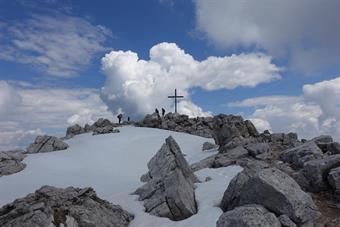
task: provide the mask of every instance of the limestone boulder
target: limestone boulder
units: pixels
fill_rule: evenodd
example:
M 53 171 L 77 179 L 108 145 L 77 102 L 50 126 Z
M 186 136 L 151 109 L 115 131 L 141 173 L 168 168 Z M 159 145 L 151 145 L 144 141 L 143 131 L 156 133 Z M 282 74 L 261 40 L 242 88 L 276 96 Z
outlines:
M 115 129 L 112 125 L 108 125 L 103 127 L 98 127 L 93 130 L 93 135 L 105 134 L 112 133 L 118 133 L 120 132 L 119 129 Z
M 134 216 L 123 210 L 119 205 L 114 205 L 104 200 L 100 199 L 92 188 L 77 188 L 69 187 L 64 189 L 48 186 L 44 186 L 33 193 L 29 194 L 23 198 L 17 199 L 12 203 L 6 205 L 0 208 L 0 226 L 4 227 L 23 226 L 65 226 L 66 223 L 69 226 L 102 226 L 127 227 Z
M 2 151 L 4 152 L 0 152 L 0 178 L 1 176 L 13 174 L 19 172 L 25 168 L 26 166 L 26 164 L 22 162 L 26 156 L 26 155 L 21 152 L 11 151 Z
M 314 223 L 320 215 L 310 195 L 301 190 L 299 186 L 290 176 L 275 168 L 264 168 L 266 169 L 254 170 L 245 170 L 237 175 L 231 182 L 224 194 L 221 205 L 223 210 L 229 210 L 241 205 L 252 204 L 259 204 L 278 215 L 287 215 L 292 221 L 298 225 L 309 223 Z
M 67 143 L 66 143 L 62 140 L 54 136 L 51 136 L 45 135 L 43 136 L 37 136 L 34 142 L 27 147 L 26 153 L 42 153 L 55 151 L 64 150 L 68 148 L 69 147 Z
M 217 222 L 216 227 L 252 227 L 256 226 L 267 227 L 282 227 L 279 221 L 274 214 L 270 212 L 262 206 L 253 204 L 251 205 L 247 205 L 239 207 L 224 213 L 220 216 Z
M 195 198 L 194 183 L 199 181 L 189 166 L 175 140 L 170 136 L 152 159 L 148 162 L 148 173 L 143 175 L 141 181 L 148 182 L 136 190 L 134 194 L 139 195 L 139 200 L 143 201 L 146 212 L 156 216 L 165 217 L 175 221 L 187 218 L 197 213 L 197 206 Z
M 329 186 L 327 178 L 328 174 L 330 171 L 332 169 L 340 166 L 340 154 L 336 154 L 336 155 L 327 156 L 322 159 L 314 160 L 309 161 L 305 163 L 303 170 L 303 172 L 310 184 L 310 190 L 314 192 L 318 192 L 321 191 L 326 190 L 330 187 Z
M 66 134 L 66 138 L 72 138 L 73 136 L 78 135 L 84 133 L 85 133 L 85 129 L 80 126 L 81 125 L 76 124 L 75 125 L 69 126 L 67 129 Z
M 315 142 L 311 141 L 302 144 L 296 147 L 288 149 L 282 152 L 280 156 L 280 159 L 285 162 L 290 164 L 295 168 L 302 168 L 306 162 L 316 159 L 321 159 L 323 156 L 323 154 L 319 147 L 317 146 Z

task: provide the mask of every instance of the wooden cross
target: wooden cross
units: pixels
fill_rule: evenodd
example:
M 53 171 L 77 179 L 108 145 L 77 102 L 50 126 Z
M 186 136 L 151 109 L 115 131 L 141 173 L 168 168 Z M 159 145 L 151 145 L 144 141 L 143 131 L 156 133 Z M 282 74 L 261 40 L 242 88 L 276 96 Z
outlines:
M 178 96 L 177 93 L 177 89 L 175 89 L 175 95 L 173 96 L 168 96 L 168 98 L 174 98 L 175 100 L 174 99 L 175 103 L 175 113 L 177 113 L 177 98 L 184 98 L 184 96 Z

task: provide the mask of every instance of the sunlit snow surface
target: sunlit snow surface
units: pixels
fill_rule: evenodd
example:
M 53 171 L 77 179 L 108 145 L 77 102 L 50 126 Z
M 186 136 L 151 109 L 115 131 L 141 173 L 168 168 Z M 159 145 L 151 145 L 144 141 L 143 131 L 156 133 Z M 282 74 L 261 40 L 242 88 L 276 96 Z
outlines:
M 0 207 L 18 198 L 23 197 L 44 185 L 49 185 L 59 187 L 73 186 L 78 187 L 91 187 L 95 189 L 99 197 L 119 205 L 136 216 L 130 226 L 140 227 L 165 226 L 185 226 L 202 227 L 214 226 L 216 221 L 222 212 L 217 206 L 221 199 L 226 188 L 230 181 L 241 169 L 237 166 L 215 169 L 204 169 L 195 173 L 204 183 L 197 183 L 196 196 L 199 210 L 197 214 L 183 221 L 173 222 L 166 218 L 155 217 L 144 212 L 143 203 L 137 200 L 137 196 L 129 195 L 143 184 L 139 180 L 141 175 L 147 172 L 147 163 L 159 149 L 169 135 L 173 136 L 180 146 L 187 160 L 191 164 L 217 152 L 202 152 L 202 144 L 207 141 L 213 142 L 213 140 L 187 134 L 155 129 L 131 127 L 122 127 L 119 133 L 93 136 L 89 134 L 78 135 L 66 142 L 71 146 L 64 151 L 28 155 L 24 161 L 28 166 L 22 171 L 13 175 L 0 177 Z M 211 177 L 212 181 L 204 182 L 207 176 Z

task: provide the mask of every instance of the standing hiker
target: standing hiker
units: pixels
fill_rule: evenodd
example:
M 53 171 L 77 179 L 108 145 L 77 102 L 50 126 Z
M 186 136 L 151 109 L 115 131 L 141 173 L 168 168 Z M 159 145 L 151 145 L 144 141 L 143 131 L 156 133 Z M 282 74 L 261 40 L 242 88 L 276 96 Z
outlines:
M 155 112 L 156 113 L 159 115 L 159 111 L 156 107 Z
M 166 109 L 162 108 L 162 117 L 166 116 L 165 115 L 165 110 Z
M 119 122 L 120 125 L 122 120 L 123 115 L 121 114 L 120 113 L 117 117 Z

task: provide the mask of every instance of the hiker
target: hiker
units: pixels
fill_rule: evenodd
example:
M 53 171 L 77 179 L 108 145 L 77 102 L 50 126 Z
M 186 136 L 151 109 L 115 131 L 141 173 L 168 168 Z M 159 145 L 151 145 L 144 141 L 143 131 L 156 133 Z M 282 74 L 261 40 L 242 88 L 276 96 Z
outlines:
M 156 107 L 155 112 L 156 113 L 159 115 L 159 111 Z
M 120 113 L 117 117 L 119 121 L 119 124 L 121 124 L 122 119 L 123 115 L 121 114 Z
M 129 118 L 128 116 L 127 121 L 130 122 L 130 117 Z
M 165 115 L 165 110 L 166 109 L 162 108 L 162 117 L 166 116 Z

